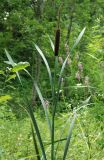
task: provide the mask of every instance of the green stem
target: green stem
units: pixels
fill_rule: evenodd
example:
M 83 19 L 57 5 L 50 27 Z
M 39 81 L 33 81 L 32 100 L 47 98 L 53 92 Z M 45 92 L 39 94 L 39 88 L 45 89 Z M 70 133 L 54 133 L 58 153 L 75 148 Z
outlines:
M 55 128 L 54 130 L 55 126 L 54 128 L 55 122 L 54 123 L 55 119 L 54 121 L 55 116 L 56 106 L 57 105 L 56 96 L 56 80 L 57 70 L 58 62 L 58 58 L 56 55 L 55 59 L 55 63 L 54 72 L 54 78 L 53 85 L 54 83 L 53 97 L 53 102 L 52 115 L 52 128 L 51 141 L 52 145 L 51 143 L 51 160 L 55 160 L 55 156 L 54 151 L 55 150 L 54 147 L 54 136 L 55 132 L 54 134 Z

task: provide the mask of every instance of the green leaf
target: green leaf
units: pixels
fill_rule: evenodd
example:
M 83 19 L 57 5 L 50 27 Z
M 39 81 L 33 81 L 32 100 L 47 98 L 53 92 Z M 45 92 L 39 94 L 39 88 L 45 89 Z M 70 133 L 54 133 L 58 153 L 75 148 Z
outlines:
M 9 61 L 9 64 L 10 62 L 13 67 L 15 64 L 12 58 L 6 49 L 5 48 L 5 52 L 7 57 Z
M 72 133 L 72 132 L 76 118 L 76 113 L 75 113 L 72 121 L 69 129 L 67 140 L 65 146 L 63 158 L 63 160 L 65 160 L 67 155 L 68 149 L 69 149 L 70 141 Z
M 11 62 L 9 61 L 4 61 L 4 63 L 8 64 L 13 66 Z M 16 65 L 16 63 L 13 64 Z
M 33 139 L 34 147 L 36 154 L 37 160 L 40 160 L 40 157 L 39 150 L 36 138 L 36 133 L 35 135 L 34 130 L 32 124 L 31 125 L 32 133 Z
M 53 51 L 54 53 L 54 47 L 55 49 L 54 44 L 51 39 L 49 35 L 49 40 Z
M 50 68 L 48 63 L 43 53 L 37 45 L 35 43 L 35 47 L 42 58 L 46 66 L 48 73 L 50 81 L 51 88 L 52 90 L 52 95 L 53 93 L 53 82 Z
M 88 53 L 86 54 L 88 55 L 94 59 L 98 61 L 100 61 L 100 59 L 99 59 L 93 55 Z
M 48 124 L 49 130 L 50 128 L 50 134 L 51 132 L 51 123 L 49 117 L 49 116 L 46 105 L 45 104 L 44 99 L 38 86 L 36 82 L 34 82 L 34 86 L 38 94 L 40 100 L 44 109 L 46 117 Z
M 9 95 L 3 95 L 5 96 L 0 96 L 0 103 L 8 101 L 9 100 L 13 98 Z
M 4 73 L 4 71 L 0 70 L 0 74 L 2 75 L 6 75 Z
M 15 79 L 16 75 L 17 74 L 12 74 L 14 75 L 10 75 L 6 81 L 7 82 L 11 80 L 11 79 Z
M 71 50 L 71 53 L 76 46 L 77 46 L 81 39 L 85 31 L 86 27 L 81 31 L 81 32 L 78 37 Z
M 69 55 L 68 55 L 63 63 L 59 76 L 58 84 L 57 97 L 57 101 L 58 101 L 60 89 L 61 89 L 62 76 L 66 65 L 67 61 L 69 57 Z M 55 109 L 56 111 L 56 108 Z
M 11 71 L 13 72 L 17 72 L 26 68 L 31 65 L 27 62 L 20 62 L 14 66 Z
M 5 52 L 7 57 L 9 61 L 5 61 L 5 63 L 7 63 L 11 65 L 12 65 L 13 68 L 16 64 L 13 60 L 12 58 L 6 49 L 5 48 Z M 16 73 L 21 85 L 22 85 L 21 79 L 18 72 L 16 72 Z
M 33 108 L 30 106 L 28 106 L 29 112 L 29 114 L 31 118 L 34 128 L 35 129 L 38 140 L 40 146 L 41 152 L 42 150 L 43 159 L 46 160 L 47 160 L 44 147 L 42 139 L 40 133 L 37 122 L 35 116 L 33 112 Z

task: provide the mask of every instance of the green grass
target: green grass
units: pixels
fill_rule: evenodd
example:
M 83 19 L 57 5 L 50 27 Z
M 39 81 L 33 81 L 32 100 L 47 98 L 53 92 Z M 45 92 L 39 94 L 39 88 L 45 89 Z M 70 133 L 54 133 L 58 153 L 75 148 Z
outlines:
M 69 150 L 67 156 L 66 160 L 103 160 L 104 156 L 104 145 L 103 147 L 104 141 L 104 132 L 103 125 L 104 121 L 97 119 L 93 116 L 92 109 L 93 108 L 89 108 L 82 110 L 78 115 L 73 132 L 73 133 Z M 0 156 L 1 160 L 35 160 L 36 158 L 34 151 L 32 136 L 31 131 L 31 127 L 29 118 L 25 118 L 21 120 L 15 118 L 15 116 L 11 113 L 9 118 L 5 118 L 0 119 Z M 72 113 L 63 113 L 59 115 L 56 115 L 55 132 L 55 140 L 60 139 L 60 135 L 61 135 L 63 130 L 63 139 L 67 135 L 71 120 Z M 47 145 L 50 141 L 50 137 L 47 126 L 46 121 L 44 117 L 40 117 L 39 113 L 36 113 L 36 118 L 38 122 L 39 127 L 42 138 L 44 141 L 45 149 L 47 153 L 47 159 L 50 160 L 51 145 Z M 63 155 L 63 150 L 65 146 L 65 141 L 64 141 L 62 142 L 61 142 L 57 151 L 57 160 L 61 160 Z M 55 143 L 55 148 L 56 150 L 57 143 Z M 67 125 L 66 123 L 67 120 Z M 5 113 L 4 116 L 5 117 Z

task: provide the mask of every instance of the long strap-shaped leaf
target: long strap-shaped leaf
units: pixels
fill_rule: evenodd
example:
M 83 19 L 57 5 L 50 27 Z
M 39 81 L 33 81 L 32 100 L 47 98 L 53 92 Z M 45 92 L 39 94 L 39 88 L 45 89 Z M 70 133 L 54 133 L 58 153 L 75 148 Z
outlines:
M 45 112 L 46 117 L 50 131 L 51 134 L 51 124 L 47 110 L 47 108 L 44 101 L 43 97 L 39 88 L 36 82 L 34 82 L 34 86 L 37 92 L 43 107 Z
M 44 109 L 46 118 L 48 125 L 48 126 L 50 130 L 50 135 L 51 133 L 51 124 L 48 112 L 47 113 L 47 108 L 45 104 L 44 99 L 40 90 L 36 82 L 32 77 L 30 73 L 25 69 L 24 70 L 31 78 L 33 82 L 33 84 L 37 92 L 41 102 Z
M 75 112 L 74 117 L 71 123 L 68 134 L 67 140 L 65 146 L 63 158 L 63 160 L 65 160 L 67 155 L 68 149 L 69 149 L 70 141 L 72 133 L 72 132 L 74 125 L 76 117 L 76 113 Z
M 80 32 L 80 33 L 72 48 L 71 51 L 72 52 L 76 46 L 77 46 L 81 39 L 85 31 L 86 27 Z
M 63 63 L 60 73 L 59 78 L 59 88 L 57 89 L 60 89 L 61 81 L 62 77 L 66 64 L 69 57 L 69 55 L 68 55 Z M 76 41 L 71 50 L 72 53 L 73 50 L 78 44 L 82 37 L 84 33 L 86 28 L 84 28 L 79 35 Z
M 59 97 L 59 92 L 61 87 L 61 83 L 62 77 L 66 64 L 69 57 L 69 55 L 68 55 L 63 63 L 59 76 L 58 88 L 57 95 L 57 100 Z M 77 39 L 70 52 L 72 52 L 75 47 L 77 46 L 81 39 L 84 33 L 86 28 L 84 28 L 80 33 Z M 56 111 L 56 108 L 55 109 Z
M 54 47 L 55 49 L 53 41 L 51 39 L 49 35 L 49 40 L 53 51 L 54 53 Z
M 47 160 L 44 147 L 41 137 L 37 123 L 36 119 L 33 113 L 33 111 L 31 107 L 32 106 L 28 106 L 29 113 L 32 121 L 33 123 L 34 128 L 36 132 L 37 137 L 40 145 L 40 149 L 41 149 L 44 160 Z
M 43 53 L 39 47 L 35 44 L 35 47 L 42 58 L 46 66 L 48 73 L 50 81 L 50 82 L 52 93 L 53 95 L 53 82 L 50 68 L 48 63 Z
M 37 160 L 40 160 L 40 156 L 38 147 L 37 142 L 34 131 L 32 124 L 31 123 L 31 127 L 33 139 L 34 147 L 36 154 Z

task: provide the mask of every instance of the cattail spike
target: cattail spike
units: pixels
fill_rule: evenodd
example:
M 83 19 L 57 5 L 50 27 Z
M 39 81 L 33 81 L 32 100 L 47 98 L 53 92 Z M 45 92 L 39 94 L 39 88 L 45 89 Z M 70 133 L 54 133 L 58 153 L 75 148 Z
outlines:
M 55 43 L 55 56 L 58 56 L 59 49 L 60 39 L 60 29 L 58 29 L 56 30 Z

